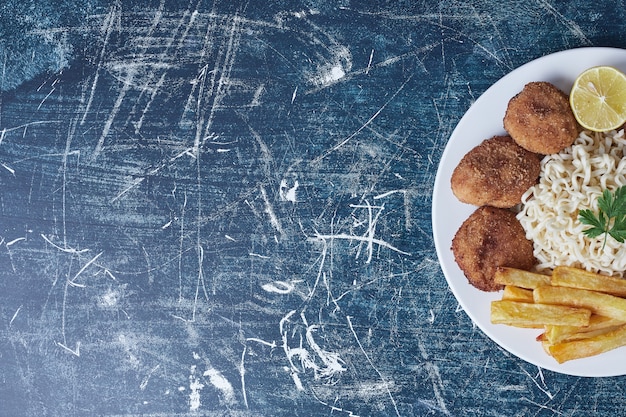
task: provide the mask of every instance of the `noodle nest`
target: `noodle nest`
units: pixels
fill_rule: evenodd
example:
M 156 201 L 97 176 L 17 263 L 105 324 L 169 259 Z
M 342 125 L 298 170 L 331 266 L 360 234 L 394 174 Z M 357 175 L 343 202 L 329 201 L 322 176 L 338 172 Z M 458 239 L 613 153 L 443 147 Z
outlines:
M 598 212 L 597 201 L 605 188 L 612 191 L 626 184 L 626 141 L 623 130 L 600 133 L 585 131 L 581 132 L 573 144 L 559 153 L 548 155 L 541 162 L 541 173 L 538 183 L 529 189 L 522 197 L 522 203 L 517 217 L 526 231 L 526 237 L 534 242 L 534 254 L 538 261 L 537 270 L 549 270 L 561 265 L 571 266 L 605 274 L 623 276 L 626 269 L 626 245 L 608 236 L 603 249 L 604 235 L 591 239 L 583 233 L 589 226 L 581 223 L 577 217 L 580 210 L 587 209 Z

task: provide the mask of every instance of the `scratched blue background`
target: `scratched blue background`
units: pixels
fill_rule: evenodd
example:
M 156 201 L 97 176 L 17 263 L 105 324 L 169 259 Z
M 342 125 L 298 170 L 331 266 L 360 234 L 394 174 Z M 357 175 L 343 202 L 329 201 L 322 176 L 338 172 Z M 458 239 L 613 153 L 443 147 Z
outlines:
M 567 416 L 614 415 L 623 409 L 623 378 L 590 379 L 564 376 L 540 369 L 505 353 L 473 326 L 450 292 L 437 262 L 431 232 L 431 194 L 438 161 L 457 120 L 486 88 L 517 66 L 548 53 L 581 46 L 626 46 L 625 12 L 622 2 L 492 1 L 202 1 L 5 1 L 0 6 L 0 416 L 324 416 Z

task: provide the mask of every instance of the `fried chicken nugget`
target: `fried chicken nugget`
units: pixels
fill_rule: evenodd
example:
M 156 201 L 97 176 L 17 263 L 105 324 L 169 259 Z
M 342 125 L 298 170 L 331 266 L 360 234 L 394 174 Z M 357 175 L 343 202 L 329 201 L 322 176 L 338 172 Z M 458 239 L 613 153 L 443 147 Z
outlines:
M 505 209 L 486 206 L 482 206 L 472 213 L 468 219 L 463 223 L 453 238 L 451 249 L 457 263 L 467 278 L 470 284 L 483 291 L 491 292 L 501 290 L 503 286 L 494 282 L 495 273 L 497 268 L 503 266 L 529 270 L 537 263 L 533 253 L 533 243 L 526 238 L 524 229 L 512 211 Z
M 573 143 L 579 132 L 579 127 L 571 109 L 567 95 L 549 82 L 530 82 L 524 86 L 523 90 L 509 101 L 503 122 L 506 130 L 519 145 L 530 151 L 545 155 L 559 152 Z
M 496 136 L 486 140 L 471 150 L 463 157 L 451 175 L 451 187 L 455 196 L 462 202 L 478 206 L 488 205 L 501 208 L 509 208 L 521 202 L 521 197 L 529 188 L 535 184 L 540 174 L 541 167 L 540 163 L 541 158 L 538 154 L 528 151 L 520 146 L 509 136 Z

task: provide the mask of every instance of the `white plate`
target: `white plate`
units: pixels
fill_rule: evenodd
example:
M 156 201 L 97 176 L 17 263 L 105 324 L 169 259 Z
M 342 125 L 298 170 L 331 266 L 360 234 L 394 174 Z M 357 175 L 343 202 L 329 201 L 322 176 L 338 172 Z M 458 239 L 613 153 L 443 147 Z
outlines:
M 626 50 L 611 48 L 581 48 L 556 53 L 539 58 L 516 69 L 498 81 L 481 95 L 461 119 L 452 134 L 442 155 L 434 185 L 432 207 L 433 234 L 438 257 L 444 274 L 452 291 L 467 314 L 484 333 L 500 346 L 518 357 L 542 368 L 570 375 L 595 377 L 625 375 L 626 371 L 626 348 L 622 348 L 594 357 L 571 361 L 559 364 L 544 352 L 540 343 L 534 339 L 540 332 L 536 330 L 529 330 L 491 324 L 489 316 L 490 302 L 501 297 L 499 292 L 488 293 L 480 291 L 471 286 L 455 261 L 450 248 L 453 237 L 462 223 L 477 207 L 458 202 L 450 189 L 450 180 L 453 170 L 466 153 L 485 139 L 505 133 L 502 120 L 509 100 L 522 89 L 525 84 L 532 81 L 549 81 L 568 94 L 576 77 L 587 68 L 599 65 L 612 65 L 626 72 Z

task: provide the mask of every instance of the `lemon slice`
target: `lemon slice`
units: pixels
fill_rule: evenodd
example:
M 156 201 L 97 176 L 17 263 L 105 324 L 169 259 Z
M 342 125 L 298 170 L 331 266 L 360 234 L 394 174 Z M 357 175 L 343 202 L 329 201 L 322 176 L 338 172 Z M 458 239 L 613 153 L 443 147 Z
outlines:
M 616 129 L 626 122 L 626 75 L 616 68 L 609 66 L 596 66 L 588 69 L 581 73 L 576 80 L 570 93 L 570 104 L 575 117 L 582 127 L 597 132 L 602 132 Z

